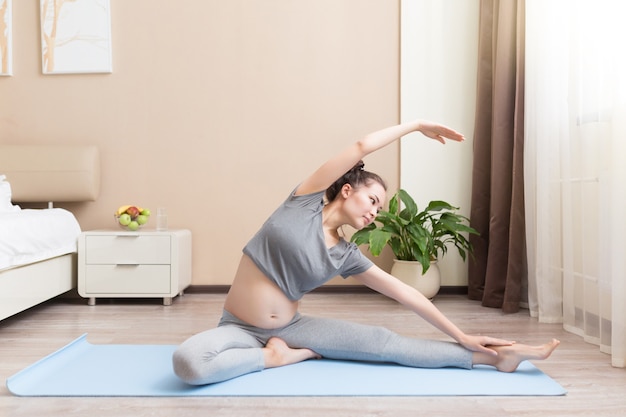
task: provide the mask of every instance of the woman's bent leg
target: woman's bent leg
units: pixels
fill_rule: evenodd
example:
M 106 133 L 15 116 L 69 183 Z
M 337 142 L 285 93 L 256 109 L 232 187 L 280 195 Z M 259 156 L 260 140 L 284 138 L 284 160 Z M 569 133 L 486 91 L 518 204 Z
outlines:
M 223 326 L 194 335 L 181 344 L 173 354 L 173 365 L 175 374 L 184 381 L 193 385 L 203 385 L 227 380 L 245 374 L 264 369 L 263 345 L 257 339 L 238 327 L 232 326 Z
M 472 367 L 472 353 L 458 344 L 449 342 L 411 338 L 401 336 L 383 327 L 365 325 L 338 320 L 303 316 L 298 320 L 280 331 L 279 336 L 291 347 L 301 347 L 311 349 L 326 358 L 335 359 L 386 362 L 392 362 L 407 366 L 427 368 L 456 367 L 468 369 Z

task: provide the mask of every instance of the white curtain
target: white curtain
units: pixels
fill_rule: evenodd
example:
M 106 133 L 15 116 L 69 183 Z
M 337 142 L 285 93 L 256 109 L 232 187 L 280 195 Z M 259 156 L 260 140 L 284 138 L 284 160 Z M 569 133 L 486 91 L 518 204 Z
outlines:
M 529 275 L 529 306 L 531 314 L 543 322 L 562 322 L 566 330 L 580 335 L 611 355 L 612 365 L 626 367 L 626 48 L 623 43 L 626 39 L 626 2 L 619 0 L 526 0 L 525 159 L 525 188 Z

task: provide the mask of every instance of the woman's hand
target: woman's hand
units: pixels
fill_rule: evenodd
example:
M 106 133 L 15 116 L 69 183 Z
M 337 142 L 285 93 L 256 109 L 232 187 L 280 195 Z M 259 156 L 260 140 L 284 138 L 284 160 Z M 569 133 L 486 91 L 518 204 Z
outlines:
M 495 356 L 497 356 L 497 352 L 493 349 L 491 349 L 487 346 L 509 346 L 515 344 L 515 342 L 502 339 L 485 336 L 464 335 L 458 342 L 464 347 L 469 350 L 475 352 L 480 352 Z
M 444 144 L 446 139 L 455 141 L 460 142 L 464 140 L 464 135 L 454 130 L 442 125 L 437 124 L 432 122 L 419 120 L 419 127 L 417 130 L 427 137 L 438 141 Z

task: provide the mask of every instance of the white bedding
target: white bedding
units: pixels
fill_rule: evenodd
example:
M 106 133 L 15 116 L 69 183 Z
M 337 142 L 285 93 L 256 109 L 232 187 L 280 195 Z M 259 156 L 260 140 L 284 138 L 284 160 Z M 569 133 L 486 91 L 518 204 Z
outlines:
M 27 209 L 11 212 L 0 212 L 0 271 L 6 269 L 36 262 L 77 251 L 77 240 L 81 230 L 77 220 L 72 213 L 64 209 L 54 208 L 52 209 Z

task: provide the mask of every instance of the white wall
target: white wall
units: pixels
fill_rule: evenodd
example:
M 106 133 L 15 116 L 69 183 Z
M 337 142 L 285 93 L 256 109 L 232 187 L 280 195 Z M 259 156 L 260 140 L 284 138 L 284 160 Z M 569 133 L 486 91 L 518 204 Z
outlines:
M 401 0 L 401 117 L 403 121 L 420 118 L 441 122 L 464 133 L 467 139 L 463 144 L 451 143 L 444 146 L 435 141 L 427 140 L 420 134 L 412 134 L 402 139 L 400 185 L 414 196 L 419 207 L 423 208 L 430 200 L 441 199 L 461 208 L 462 213 L 469 217 L 470 206 L 472 155 L 474 123 L 478 40 L 479 0 Z M 467 268 L 453 246 L 440 264 L 443 286 L 467 285 Z

